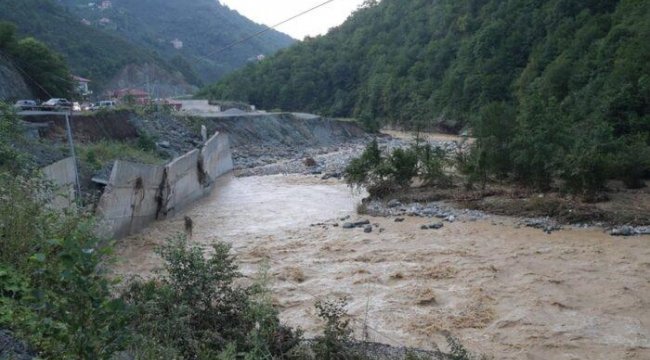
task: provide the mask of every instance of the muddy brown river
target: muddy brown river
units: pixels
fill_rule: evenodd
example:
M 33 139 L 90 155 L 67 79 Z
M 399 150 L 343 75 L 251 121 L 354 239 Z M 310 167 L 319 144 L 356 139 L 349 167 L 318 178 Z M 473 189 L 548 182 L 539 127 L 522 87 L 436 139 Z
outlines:
M 567 229 L 548 235 L 538 229 L 516 228 L 514 219 L 491 217 L 485 220 L 449 223 L 441 230 L 421 230 L 420 226 L 432 220 L 411 217 L 398 224 L 391 218 L 368 218 L 377 225 L 371 234 L 329 225 L 309 226 L 317 223 L 334 224 L 347 215 L 356 220 L 355 209 L 363 194 L 353 193 L 344 183 L 304 176 L 270 176 L 221 179 L 213 194 L 185 212 L 195 220 L 192 242 L 206 246 L 217 240 L 231 243 L 246 276 L 253 278 L 261 266 L 269 266 L 272 277 L 271 288 L 283 321 L 290 325 L 303 328 L 308 336 L 317 333 L 319 324 L 313 305 L 317 298 L 346 296 L 357 336 L 392 345 L 403 345 L 430 349 L 444 342 L 442 334 L 448 330 L 473 351 L 503 359 L 650 359 L 650 237 L 614 238 L 599 229 Z M 183 228 L 183 215 L 167 221 L 156 223 L 140 235 L 124 240 L 119 244 L 116 272 L 123 275 L 149 275 L 160 263 L 152 248 Z

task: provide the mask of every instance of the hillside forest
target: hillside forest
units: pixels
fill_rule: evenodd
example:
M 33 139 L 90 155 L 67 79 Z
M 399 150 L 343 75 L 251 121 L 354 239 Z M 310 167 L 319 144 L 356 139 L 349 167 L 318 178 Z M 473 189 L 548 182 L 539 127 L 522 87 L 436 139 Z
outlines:
M 248 101 L 262 108 L 310 111 L 330 116 L 359 118 L 370 130 L 389 125 L 410 129 L 435 129 L 452 132 L 468 130 L 477 138 L 470 164 L 484 177 L 512 179 L 537 188 L 549 188 L 557 176 L 565 179 L 569 187 L 580 191 L 601 189 L 608 178 L 622 178 L 631 187 L 638 187 L 650 168 L 650 61 L 650 3 L 646 1 L 564 0 L 468 0 L 412 1 L 384 0 L 366 2 L 347 22 L 323 36 L 307 40 L 257 64 L 253 64 L 204 89 L 199 96 Z
M 61 55 L 73 74 L 93 80 L 91 86 L 96 92 L 115 85 L 115 80 L 129 71 L 147 72 L 161 82 L 185 89 L 214 81 L 229 72 L 246 64 L 249 58 L 263 54 L 267 55 L 294 42 L 289 36 L 273 31 L 268 32 L 264 37 L 233 48 L 216 56 L 215 52 L 236 40 L 265 28 L 247 19 L 217 2 L 206 0 L 188 2 L 179 0 L 113 1 L 110 8 L 100 9 L 99 2 L 68 0 L 2 0 L 0 4 L 0 21 L 13 22 L 19 37 L 34 37 Z M 182 48 L 176 49 L 172 43 L 175 39 L 182 42 Z

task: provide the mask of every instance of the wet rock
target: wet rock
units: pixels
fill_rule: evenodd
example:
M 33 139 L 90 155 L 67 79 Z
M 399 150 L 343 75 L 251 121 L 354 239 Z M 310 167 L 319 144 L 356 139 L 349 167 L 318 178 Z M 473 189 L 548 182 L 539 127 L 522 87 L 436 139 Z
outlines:
M 554 221 L 549 218 L 538 218 L 534 219 L 526 219 L 520 224 L 525 226 L 542 230 L 548 234 L 550 234 L 555 231 L 561 230 L 563 228 Z
M 338 179 L 342 178 L 342 174 L 337 172 L 333 173 L 328 173 L 324 174 L 321 178 L 323 180 L 328 180 L 333 178 Z
M 388 207 L 390 208 L 394 208 L 398 207 L 402 205 L 400 201 L 396 199 L 391 199 L 387 204 Z
M 645 226 L 641 227 L 637 227 L 636 230 L 639 235 L 650 235 L 650 226 Z
M 635 228 L 631 226 L 623 226 L 616 228 L 612 229 L 610 233 L 613 236 L 633 236 L 638 234 Z
M 342 227 L 345 229 L 352 229 L 356 226 L 354 224 L 347 222 L 345 223 L 344 223 Z
M 350 217 L 348 214 L 347 216 L 340 218 L 340 221 L 345 221 L 351 218 Z
M 308 157 L 304 159 L 304 165 L 307 167 L 313 167 L 317 166 L 318 163 L 316 161 L 313 157 Z
M 354 226 L 357 227 L 368 225 L 370 224 L 370 221 L 366 219 L 362 220 L 359 220 L 353 223 Z
M 403 218 L 397 218 L 393 221 L 400 223 L 398 222 L 403 222 L 406 220 Z
M 429 228 L 429 226 L 427 225 L 423 225 L 419 228 L 422 230 L 428 230 Z
M 373 227 L 370 225 L 366 225 L 364 228 L 364 233 L 371 233 L 373 231 Z
M 444 224 L 442 223 L 434 223 L 436 224 L 431 224 L 428 226 L 430 230 L 431 229 L 440 229 L 444 227 Z

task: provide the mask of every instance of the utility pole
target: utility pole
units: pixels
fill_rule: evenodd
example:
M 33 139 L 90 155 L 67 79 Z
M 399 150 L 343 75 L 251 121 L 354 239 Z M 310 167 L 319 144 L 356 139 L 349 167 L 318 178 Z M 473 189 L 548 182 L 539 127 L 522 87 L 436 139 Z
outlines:
M 70 122 L 71 109 L 65 112 L 66 126 L 66 131 L 69 144 L 70 148 L 70 152 L 73 159 L 75 172 L 76 190 L 76 198 L 79 202 L 81 199 L 81 191 L 79 178 L 78 165 L 75 151 Z

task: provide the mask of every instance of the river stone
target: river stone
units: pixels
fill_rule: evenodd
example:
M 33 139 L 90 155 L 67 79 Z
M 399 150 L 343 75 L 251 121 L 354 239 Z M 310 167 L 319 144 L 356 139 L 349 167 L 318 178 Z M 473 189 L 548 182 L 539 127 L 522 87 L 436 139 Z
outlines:
M 357 227 L 367 225 L 371 224 L 370 223 L 370 221 L 366 219 L 367 220 L 359 220 L 353 223 L 354 226 Z
M 168 141 L 162 141 L 157 143 L 158 146 L 164 148 L 169 148 L 171 147 L 171 143 Z
M 364 228 L 364 232 L 367 233 L 371 233 L 373 229 L 371 225 L 366 225 Z
M 387 204 L 387 205 L 389 208 L 393 208 L 401 206 L 401 205 L 400 201 L 396 199 L 391 199 Z
M 434 223 L 436 224 L 432 224 L 428 226 L 431 229 L 440 229 L 445 225 L 442 223 Z
M 650 226 L 643 226 L 645 227 L 640 227 L 636 228 L 636 232 L 641 235 L 650 235 Z
M 626 225 L 621 227 L 612 229 L 613 230 L 609 233 L 613 236 L 631 236 L 636 235 L 636 231 L 633 227 L 629 226 Z
M 342 227 L 345 229 L 351 229 L 355 227 L 355 225 L 351 223 L 347 222 L 345 223 L 344 223 Z

